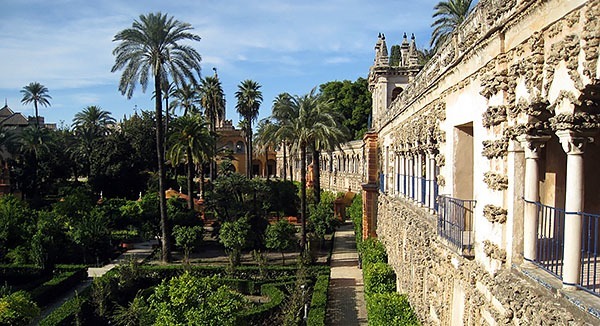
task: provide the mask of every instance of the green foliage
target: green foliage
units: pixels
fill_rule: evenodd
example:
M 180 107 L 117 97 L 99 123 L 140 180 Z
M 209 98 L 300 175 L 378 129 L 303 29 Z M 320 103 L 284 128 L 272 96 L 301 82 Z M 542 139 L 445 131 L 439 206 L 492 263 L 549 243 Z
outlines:
M 384 245 L 379 241 L 375 238 L 369 238 L 362 242 L 360 250 L 363 265 L 367 265 L 377 263 L 387 263 L 387 254 Z
M 40 321 L 39 326 L 53 326 L 69 324 L 66 322 L 81 312 L 82 306 L 86 300 L 82 297 L 80 297 L 77 293 L 74 297 L 68 300 L 62 305 L 56 309 L 45 318 Z
M 356 239 L 357 248 L 360 250 L 362 242 L 362 219 L 363 215 L 362 206 L 362 194 L 359 193 L 354 197 L 350 207 L 348 207 L 346 211 L 352 222 L 353 222 Z
M 32 301 L 29 295 L 23 291 L 18 291 L 0 298 L 0 325 L 28 325 L 32 319 L 39 315 L 40 311 L 36 303 Z
M 329 283 L 329 274 L 325 275 L 319 275 L 315 284 L 313 288 L 313 293 L 310 305 L 310 308 L 307 320 L 307 325 L 312 326 L 318 326 L 325 325 L 325 321 L 327 304 L 327 295 Z
M 42 307 L 54 301 L 57 296 L 68 291 L 77 284 L 87 278 L 87 270 L 80 265 L 74 265 L 67 268 L 57 268 L 54 272 L 52 278 L 34 289 L 30 292 L 32 299 Z
M 245 217 L 233 222 L 224 222 L 219 233 L 219 240 L 230 253 L 230 261 L 232 267 L 239 266 L 241 251 L 247 244 L 250 231 L 250 226 L 246 217 Z
M 27 204 L 11 195 L 6 195 L 1 197 L 0 198 L 0 259 L 6 255 L 10 249 L 14 249 L 31 237 L 32 232 L 34 229 L 34 224 L 33 215 Z
M 184 253 L 184 262 L 189 263 L 189 256 L 192 251 L 197 249 L 201 246 L 203 238 L 203 227 L 198 225 L 196 226 L 185 226 L 175 225 L 173 228 L 173 234 L 175 238 L 175 244 L 183 249 Z
M 268 226 L 266 233 L 266 247 L 270 249 L 279 250 L 282 255 L 282 264 L 285 265 L 285 260 L 284 251 L 291 248 L 296 242 L 295 235 L 296 231 L 295 227 L 286 220 L 281 220 L 273 224 Z
M 116 307 L 111 319 L 117 326 L 132 326 L 151 325 L 156 318 L 152 312 L 146 299 L 138 293 L 127 307 L 119 305 Z
M 265 284 L 261 286 L 261 295 L 269 297 L 269 302 L 244 310 L 240 315 L 239 321 L 245 325 L 250 325 L 259 324 L 259 322 L 268 316 L 273 314 L 275 309 L 279 307 L 285 298 L 285 294 L 274 284 Z
M 402 58 L 401 57 L 400 45 L 393 45 L 390 50 L 389 63 L 390 66 L 395 67 L 399 66 Z
M 149 299 L 150 307 L 156 314 L 155 325 L 173 325 L 177 324 L 200 325 L 236 325 L 238 315 L 245 305 L 245 300 L 242 295 L 231 290 L 225 286 L 219 286 L 215 278 L 200 278 L 184 273 L 183 275 L 162 282 L 155 290 Z
M 319 89 L 324 100 L 331 100 L 333 109 L 339 113 L 343 114 L 344 118 L 342 123 L 350 132 L 352 139 L 361 139 L 367 130 L 368 121 L 371 111 L 371 95 L 368 89 L 368 81 L 363 78 L 359 78 L 355 81 L 333 81 L 320 85 Z
M 379 293 L 394 292 L 396 289 L 396 276 L 394 270 L 388 264 L 380 262 L 370 264 L 364 266 L 364 282 L 365 294 L 368 295 L 375 293 Z
M 338 225 L 338 220 L 334 217 L 333 203 L 336 198 L 335 194 L 331 192 L 323 192 L 321 196 L 321 201 L 316 205 L 310 205 L 309 221 L 309 229 L 313 231 L 319 240 L 324 239 L 325 234 L 333 232 L 334 228 Z
M 388 293 L 375 293 L 370 296 L 367 301 L 367 308 L 369 325 L 376 326 L 407 325 L 420 325 L 417 317 L 411 307 L 405 295 L 402 295 L 396 292 L 392 292 Z

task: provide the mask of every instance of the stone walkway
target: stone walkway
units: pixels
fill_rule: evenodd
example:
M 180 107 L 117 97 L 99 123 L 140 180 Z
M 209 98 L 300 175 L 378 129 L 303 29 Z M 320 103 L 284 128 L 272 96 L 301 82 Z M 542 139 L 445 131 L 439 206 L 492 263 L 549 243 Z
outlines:
M 347 222 L 336 230 L 334 238 L 334 245 L 331 260 L 331 276 L 326 320 L 328 325 L 338 325 L 342 326 L 359 325 L 367 325 L 367 317 L 364 293 L 362 270 L 358 268 L 358 254 L 356 248 L 355 236 L 352 223 Z

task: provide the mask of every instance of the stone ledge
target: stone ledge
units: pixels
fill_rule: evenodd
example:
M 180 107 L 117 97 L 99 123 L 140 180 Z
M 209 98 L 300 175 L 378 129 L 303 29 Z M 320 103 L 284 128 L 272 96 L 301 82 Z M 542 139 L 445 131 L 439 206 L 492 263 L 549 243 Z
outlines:
M 562 289 L 562 283 L 559 279 L 538 267 L 530 263 L 527 263 L 523 265 L 513 265 L 513 270 L 525 276 L 529 279 L 539 284 L 549 291 L 553 295 L 558 298 L 563 298 L 571 304 L 580 309 L 584 318 L 589 319 L 592 324 L 596 324 L 600 323 L 600 298 L 593 295 L 583 290 L 570 291 Z

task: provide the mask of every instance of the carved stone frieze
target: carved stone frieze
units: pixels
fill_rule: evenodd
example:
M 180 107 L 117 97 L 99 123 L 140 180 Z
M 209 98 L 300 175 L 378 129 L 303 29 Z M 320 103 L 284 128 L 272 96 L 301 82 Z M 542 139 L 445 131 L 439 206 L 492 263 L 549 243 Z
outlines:
M 582 48 L 585 54 L 585 60 L 583 64 L 583 75 L 593 80 L 599 77 L 596 75 L 600 42 L 600 22 L 597 17 L 600 17 L 600 3 L 597 1 L 591 1 L 586 5 L 585 18 L 585 22 L 583 28 L 583 32 L 581 36 L 584 41 Z
M 565 61 L 569 76 L 570 76 L 574 83 L 576 88 L 580 90 L 583 89 L 584 85 L 580 75 L 577 70 L 578 66 L 578 61 L 580 50 L 580 38 L 576 35 L 572 34 L 564 37 L 563 40 L 557 42 L 551 45 L 549 54 L 546 60 L 546 74 L 547 82 L 545 86 L 545 92 L 548 93 L 554 77 L 554 71 L 561 61 Z
M 497 72 L 493 71 L 487 75 L 482 78 L 481 83 L 482 89 L 480 93 L 483 96 L 489 99 L 493 95 L 497 93 L 502 90 L 507 91 L 509 90 L 509 84 L 508 69 L 503 69 Z
M 446 184 L 446 183 L 445 179 L 443 175 L 437 175 L 436 178 L 437 182 L 440 187 L 444 187 Z
M 501 157 L 505 157 L 508 153 L 508 138 L 502 138 L 497 140 L 487 140 L 482 142 L 483 146 L 482 155 L 489 159 Z
M 553 131 L 563 130 L 586 131 L 594 130 L 600 128 L 600 114 L 590 114 L 586 112 L 577 112 L 573 114 L 559 114 L 549 119 L 550 125 Z
M 489 222 L 494 223 L 498 223 L 502 224 L 506 222 L 508 211 L 504 208 L 489 204 L 484 206 L 483 211 L 484 215 Z
M 498 260 L 505 264 L 506 260 L 506 250 L 502 249 L 495 244 L 488 240 L 484 240 L 483 243 L 483 250 L 487 257 L 489 257 L 492 259 Z
M 498 106 L 489 106 L 486 110 L 482 115 L 482 123 L 484 127 L 489 128 L 493 126 L 497 125 L 503 122 L 507 121 L 507 106 L 503 105 Z
M 490 189 L 498 191 L 506 190 L 508 187 L 508 178 L 506 175 L 502 175 L 494 172 L 487 172 L 484 174 L 484 178 L 483 180 L 487 185 Z

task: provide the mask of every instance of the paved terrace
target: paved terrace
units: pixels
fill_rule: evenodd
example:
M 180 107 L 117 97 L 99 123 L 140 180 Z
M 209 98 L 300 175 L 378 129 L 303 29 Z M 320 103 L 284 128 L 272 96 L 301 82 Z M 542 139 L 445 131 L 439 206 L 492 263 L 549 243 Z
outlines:
M 364 295 L 364 291 L 362 271 L 358 266 L 358 255 L 356 247 L 355 236 L 352 224 L 347 222 L 339 227 L 334 236 L 334 245 L 331 260 L 331 278 L 329 288 L 327 314 L 326 320 L 328 325 L 352 326 L 353 325 L 367 325 L 367 316 Z

